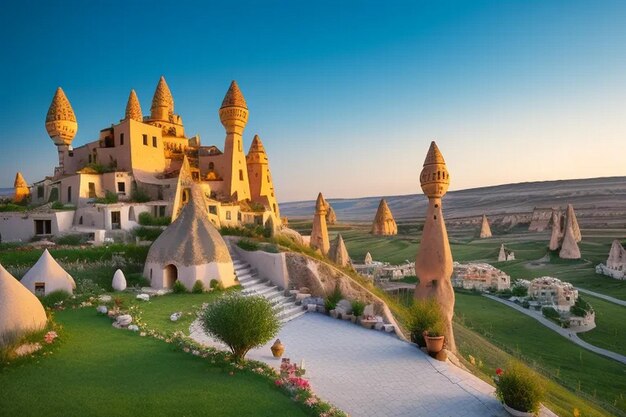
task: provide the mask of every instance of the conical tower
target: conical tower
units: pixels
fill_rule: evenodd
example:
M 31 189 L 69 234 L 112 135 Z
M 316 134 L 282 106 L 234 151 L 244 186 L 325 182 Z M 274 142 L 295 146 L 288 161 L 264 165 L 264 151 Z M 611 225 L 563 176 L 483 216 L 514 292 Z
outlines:
M 170 118 L 174 111 L 174 102 L 173 97 L 164 77 L 161 76 L 154 93 L 151 108 L 151 120 L 159 120 L 169 122 Z
M 30 197 L 30 190 L 24 178 L 20 172 L 17 172 L 14 183 L 14 195 L 13 200 L 15 203 L 19 203 Z
M 387 204 L 385 199 L 381 199 L 372 226 L 371 233 L 375 235 L 397 235 L 397 225 L 390 209 Z
M 558 249 L 561 245 L 561 241 L 563 237 L 563 231 L 561 226 L 562 218 L 562 214 L 559 210 L 553 209 L 551 217 L 551 236 L 549 244 L 549 250 L 554 251 Z
M 489 223 L 486 215 L 482 215 L 482 220 L 480 234 L 480 238 L 488 238 L 492 237 L 492 235 Z
M 373 263 L 373 259 L 370 252 L 367 252 L 364 259 L 364 264 L 368 265 Z
M 574 209 L 572 204 L 568 204 L 566 214 L 567 217 L 566 222 L 566 227 L 572 226 L 573 235 L 577 243 L 582 240 L 582 236 L 578 222 L 575 214 Z
M 179 173 L 175 195 L 173 203 L 172 216 L 172 222 L 177 218 L 183 208 L 189 201 L 192 187 L 194 183 L 192 175 L 189 161 L 186 155 L 184 155 L 182 164 Z
M 78 126 L 75 114 L 70 103 L 61 87 L 58 87 L 55 93 L 47 113 L 45 126 L 48 133 L 57 148 L 59 159 L 59 166 L 55 173 L 64 173 L 64 160 L 66 155 L 77 132 Z
M 444 159 L 436 144 L 432 141 L 420 177 L 422 190 L 428 198 L 429 202 L 420 245 L 416 258 L 415 269 L 419 282 L 415 290 L 415 298 L 422 300 L 433 298 L 437 300 L 445 317 L 445 333 L 448 350 L 456 351 L 452 326 L 455 297 L 451 282 L 451 277 L 453 269 L 453 262 L 446 228 L 443 216 L 441 199 L 445 194 L 449 186 L 449 176 Z
M 327 207 L 327 213 L 326 218 L 327 224 L 332 225 L 333 225 L 337 222 L 337 218 L 336 213 L 331 205 L 326 201 Z
M 234 200 L 239 201 L 251 198 L 250 191 L 250 186 L 246 164 L 246 159 L 243 150 L 243 140 L 242 135 L 248 120 L 248 109 L 244 98 L 236 82 L 233 79 L 225 96 L 219 111 L 220 120 L 226 131 L 224 151 L 225 162 L 223 175 L 225 192 Z
M 275 220 L 275 224 L 280 224 L 280 214 L 278 204 L 276 198 L 272 179 L 269 167 L 269 161 L 266 152 L 259 136 L 255 135 L 246 158 L 247 169 L 250 186 L 250 193 L 252 201 L 262 204 L 274 214 Z
M 329 259 L 330 259 L 337 264 L 343 266 L 347 266 L 351 265 L 351 261 L 344 241 L 341 234 L 338 234 L 337 236 L 330 246 L 330 249 L 328 255 Z
M 330 247 L 326 221 L 326 207 L 322 193 L 320 192 L 317 198 L 316 203 L 315 212 L 310 239 L 310 245 L 312 248 L 320 250 L 321 253 L 325 255 L 328 253 Z
M 143 117 L 142 112 L 138 98 L 134 89 L 131 89 L 128 99 L 125 112 L 125 121 L 130 119 L 134 120 L 138 122 L 143 122 Z

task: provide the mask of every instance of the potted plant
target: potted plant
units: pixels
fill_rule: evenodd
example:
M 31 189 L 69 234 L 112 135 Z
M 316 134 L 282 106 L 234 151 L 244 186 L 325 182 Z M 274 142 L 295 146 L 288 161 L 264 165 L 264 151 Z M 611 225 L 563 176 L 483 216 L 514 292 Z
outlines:
M 416 300 L 411 308 L 410 312 L 409 329 L 411 333 L 411 340 L 419 346 L 426 347 L 425 333 L 429 334 L 433 337 L 438 337 L 444 335 L 444 319 L 439 305 L 435 299 L 431 298 L 424 300 Z
M 518 417 L 530 417 L 538 414 L 543 396 L 543 390 L 537 376 L 531 370 L 521 363 L 516 361 L 511 361 L 505 370 L 498 368 L 494 380 L 496 384 L 496 395 L 503 404 L 504 408 L 511 416 Z
M 355 323 L 357 319 L 363 315 L 365 308 L 365 303 L 359 300 L 355 300 L 351 302 L 352 309 L 352 313 L 353 317 L 351 319 L 353 323 Z
M 445 338 L 444 335 L 444 331 L 445 331 L 442 318 L 431 324 L 428 329 L 424 331 L 423 336 L 426 345 L 427 351 L 431 354 L 435 355 L 440 352 L 443 348 Z

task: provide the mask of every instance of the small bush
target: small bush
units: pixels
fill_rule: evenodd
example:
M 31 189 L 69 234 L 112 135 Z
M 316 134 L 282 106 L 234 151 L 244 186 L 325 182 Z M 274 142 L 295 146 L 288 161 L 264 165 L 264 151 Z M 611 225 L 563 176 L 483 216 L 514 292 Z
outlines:
M 63 302 L 72 296 L 64 290 L 58 290 L 50 293 L 45 296 L 40 298 L 42 304 L 46 307 L 51 308 Z
M 69 234 L 58 237 L 54 240 L 57 245 L 78 246 L 85 243 L 87 240 L 85 235 L 77 234 Z
M 409 327 L 412 341 L 416 343 L 420 346 L 425 346 L 425 341 L 422 334 L 427 331 L 430 336 L 439 336 L 444 334 L 444 319 L 439 305 L 433 297 L 426 300 L 416 300 L 410 310 Z
M 265 244 L 267 245 L 263 245 L 261 248 L 264 252 L 273 253 L 280 253 L 279 247 L 273 244 Z
M 149 241 L 153 241 L 157 239 L 161 235 L 163 231 L 161 228 L 149 227 L 139 226 L 141 227 L 136 227 L 133 231 L 134 235 L 138 237 L 142 240 Z
M 171 222 L 171 217 L 166 216 L 164 217 L 153 217 L 150 213 L 146 212 L 139 213 L 138 223 L 143 226 L 168 226 Z
M 363 315 L 365 307 L 365 303 L 359 300 L 353 300 L 351 304 L 352 309 L 352 313 L 354 316 L 359 317 Z
M 559 320 L 560 319 L 560 315 L 558 311 L 557 311 L 552 307 L 542 307 L 541 311 L 543 316 L 544 316 L 549 319 L 555 320 Z
M 188 292 L 186 287 L 185 286 L 181 281 L 177 280 L 174 284 L 172 288 L 173 293 L 177 294 L 181 294 L 186 293 Z
M 95 199 L 95 203 L 102 204 L 113 204 L 118 203 L 119 199 L 117 194 L 107 190 L 104 197 L 100 197 Z
M 23 212 L 27 210 L 27 207 L 18 204 L 12 203 L 8 203 L 6 204 L 1 204 L 0 207 L 0 212 Z
M 271 303 L 261 296 L 252 296 L 246 297 L 239 294 L 232 295 L 224 296 L 208 306 L 202 315 L 201 319 L 204 330 L 210 335 L 218 339 L 227 345 L 237 360 L 242 360 L 250 349 L 263 345 L 277 335 L 280 328 L 280 323 L 273 308 Z
M 146 191 L 142 189 L 137 187 L 132 191 L 131 196 L 131 201 L 134 202 L 139 203 L 143 203 L 148 202 L 152 200 L 150 196 Z
M 528 288 L 522 285 L 517 285 L 512 287 L 511 292 L 513 296 L 520 297 L 524 297 L 528 295 Z
M 90 279 L 82 279 L 77 282 L 76 293 L 82 295 L 99 295 L 105 291 L 96 283 Z
M 219 289 L 220 285 L 219 281 L 215 279 L 211 279 L 209 285 L 211 290 L 214 290 Z
M 65 209 L 65 205 L 59 201 L 55 201 L 51 206 L 51 209 L 60 210 L 61 210 Z
M 530 305 L 528 301 L 524 300 L 521 305 L 522 305 L 523 308 L 528 309 L 529 309 Z
M 543 389 L 539 381 L 539 377 L 522 363 L 515 361 L 508 363 L 508 367 L 497 376 L 496 385 L 496 394 L 499 399 L 507 405 L 512 408 L 519 411 L 534 413 L 539 411 L 540 404 L 543 399 Z
M 195 294 L 200 294 L 204 292 L 204 285 L 202 281 L 200 280 L 196 280 L 196 282 L 195 282 L 191 292 Z
M 249 251 L 255 251 L 259 250 L 259 244 L 256 242 L 246 239 L 242 239 L 237 242 L 237 246 L 244 250 Z
M 593 312 L 593 310 L 592 306 L 581 297 L 579 296 L 575 303 L 575 305 L 570 308 L 570 313 L 574 316 L 581 317 L 585 317 L 588 313 Z
M 329 311 L 335 309 L 338 303 L 342 298 L 343 300 L 343 295 L 338 285 L 336 285 L 335 288 L 331 294 L 326 298 L 324 302 L 326 311 Z

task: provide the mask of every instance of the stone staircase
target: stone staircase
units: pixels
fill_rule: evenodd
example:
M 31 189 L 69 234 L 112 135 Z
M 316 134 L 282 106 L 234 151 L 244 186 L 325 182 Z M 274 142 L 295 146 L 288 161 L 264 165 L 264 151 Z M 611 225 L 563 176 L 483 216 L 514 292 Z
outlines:
M 282 290 L 268 281 L 259 277 L 257 271 L 244 261 L 239 258 L 235 252 L 231 250 L 231 254 L 237 278 L 243 289 L 242 293 L 246 295 L 260 295 L 267 299 L 273 306 L 281 323 L 285 323 L 296 318 L 301 316 L 307 312 L 302 305 L 296 305 L 294 297 L 287 297 Z

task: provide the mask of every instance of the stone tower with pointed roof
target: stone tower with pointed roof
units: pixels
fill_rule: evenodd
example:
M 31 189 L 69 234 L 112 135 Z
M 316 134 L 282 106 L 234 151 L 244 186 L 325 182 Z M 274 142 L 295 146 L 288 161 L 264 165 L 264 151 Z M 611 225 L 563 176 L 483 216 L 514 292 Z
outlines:
M 372 225 L 371 233 L 375 235 L 397 235 L 397 225 L 390 209 L 387 204 L 385 199 L 381 199 L 379 206 Z
M 30 194 L 30 190 L 24 178 L 21 173 L 17 171 L 14 183 L 14 191 L 13 202 L 19 203 L 29 198 Z
M 134 89 L 131 89 L 127 103 L 124 120 L 132 119 L 138 122 L 143 122 L 143 117 L 141 107 L 138 98 Z
M 326 220 L 328 225 L 333 225 L 337 222 L 337 218 L 336 213 L 332 206 L 326 200 L 327 207 L 327 211 Z
M 183 157 L 183 162 L 180 169 L 175 193 L 172 211 L 172 222 L 176 219 L 185 205 L 190 201 L 191 189 L 194 183 L 188 158 L 185 154 Z
M 449 185 L 449 175 L 444 159 L 435 142 L 433 141 L 426 157 L 420 177 L 421 187 L 429 202 L 420 245 L 416 258 L 415 269 L 419 282 L 415 289 L 415 298 L 422 300 L 433 298 L 437 300 L 445 317 L 445 333 L 448 349 L 452 351 L 456 350 L 452 326 L 455 298 L 451 280 L 453 269 L 453 261 L 442 209 L 442 198 L 447 192 Z
M 154 93 L 151 106 L 151 114 L 148 120 L 149 123 L 162 129 L 162 135 L 165 137 L 185 137 L 184 128 L 181 116 L 174 113 L 174 99 L 169 87 L 163 76 L 161 76 Z
M 223 170 L 224 190 L 227 195 L 236 200 L 239 201 L 251 198 L 250 189 L 246 159 L 243 149 L 243 139 L 242 135 L 248 120 L 248 110 L 246 102 L 236 82 L 233 80 L 223 100 L 219 113 L 220 120 L 226 131 L 224 154 L 228 157 L 224 162 Z
M 77 133 L 78 126 L 75 114 L 70 103 L 61 87 L 58 87 L 53 98 L 47 113 L 45 126 L 48 133 L 57 148 L 59 160 L 59 166 L 55 171 L 55 175 L 63 172 L 65 158 L 71 146 L 72 141 Z
M 278 224 L 281 222 L 279 209 L 276 197 L 273 183 L 269 167 L 269 161 L 264 147 L 259 136 L 255 135 L 246 157 L 247 169 L 250 187 L 250 197 L 252 201 L 261 204 L 271 210 L 275 217 L 274 224 Z
M 312 248 L 320 250 L 322 254 L 326 255 L 330 248 L 326 219 L 326 207 L 322 193 L 320 192 L 317 197 L 311 235 L 310 238 L 310 245 Z
M 492 237 L 492 235 L 489 223 L 486 215 L 484 214 L 483 214 L 481 223 L 481 227 L 479 236 L 482 240 L 484 238 L 488 238 Z

